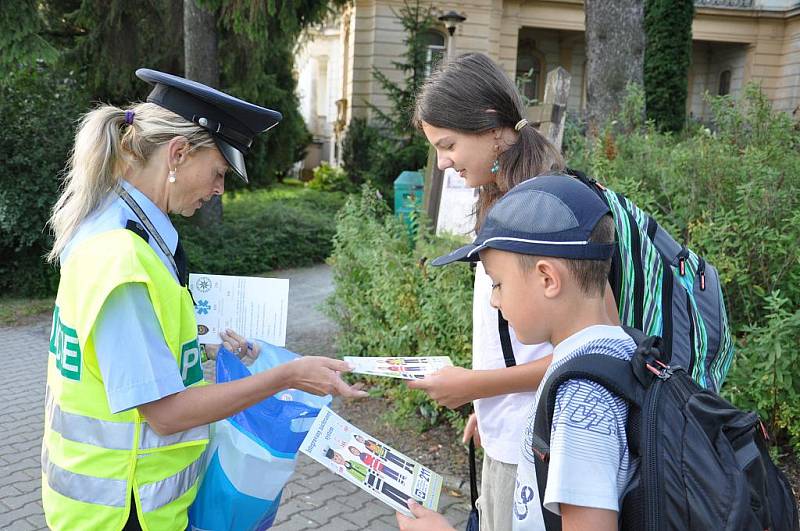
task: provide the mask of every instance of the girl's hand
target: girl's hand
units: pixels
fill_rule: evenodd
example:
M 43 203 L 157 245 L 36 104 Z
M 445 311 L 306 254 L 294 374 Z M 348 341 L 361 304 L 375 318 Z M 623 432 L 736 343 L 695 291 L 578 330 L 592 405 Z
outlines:
M 426 392 L 437 403 L 451 409 L 455 409 L 471 401 L 475 398 L 471 392 L 475 388 L 472 381 L 473 371 L 459 367 L 446 367 L 422 379 L 407 382 L 407 386 L 412 389 L 420 389 Z
M 477 423 L 477 418 L 475 413 L 471 413 L 465 426 L 465 427 L 462 439 L 463 444 L 467 445 L 471 437 L 474 441 L 476 449 L 481 447 L 481 441 Z
M 454 529 L 441 514 L 424 507 L 409 498 L 407 504 L 414 517 L 414 518 L 407 517 L 399 512 L 395 513 L 400 531 L 455 531 Z

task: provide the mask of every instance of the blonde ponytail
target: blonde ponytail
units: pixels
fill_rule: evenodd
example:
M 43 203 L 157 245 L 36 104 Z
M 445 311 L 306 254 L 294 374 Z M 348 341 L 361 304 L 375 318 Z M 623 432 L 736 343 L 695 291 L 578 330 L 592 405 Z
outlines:
M 141 103 L 128 109 L 131 123 L 126 122 L 126 110 L 109 105 L 103 105 L 87 113 L 80 122 L 75 142 L 67 168 L 62 194 L 54 205 L 49 224 L 54 233 L 54 244 L 47 256 L 48 261 L 55 262 L 82 222 L 97 209 L 105 198 L 118 186 L 121 177 L 130 166 L 144 166 L 157 147 L 168 142 L 176 136 L 184 136 L 189 142 L 190 150 L 214 146 L 213 140 L 207 131 L 168 110 L 151 103 Z

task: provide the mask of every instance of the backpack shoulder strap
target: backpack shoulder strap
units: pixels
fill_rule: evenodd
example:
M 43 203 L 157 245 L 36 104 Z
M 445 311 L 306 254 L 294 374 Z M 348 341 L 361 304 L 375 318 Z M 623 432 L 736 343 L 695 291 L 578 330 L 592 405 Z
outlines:
M 511 341 L 508 321 L 505 319 L 500 310 L 498 310 L 498 328 L 501 344 L 501 345 L 506 367 L 512 367 L 516 365 L 516 363 L 513 351 L 513 347 Z
M 590 177 L 581 171 L 570 168 L 565 168 L 565 173 L 577 179 L 583 183 L 591 189 L 606 203 L 608 202 L 603 190 L 598 184 L 596 179 Z
M 544 493 L 548 477 L 550 441 L 553 414 L 557 393 L 560 386 L 568 380 L 581 379 L 593 381 L 604 387 L 614 394 L 640 407 L 644 399 L 644 388 L 635 375 L 631 362 L 602 354 L 587 354 L 567 361 L 551 374 L 540 393 L 534 422 L 533 445 L 539 500 L 547 531 L 561 531 L 561 518 L 543 507 Z
M 620 306 L 620 299 L 622 287 L 622 261 L 619 246 L 619 240 L 615 244 L 615 249 L 612 255 L 611 265 L 608 279 L 618 307 Z M 579 180 L 593 191 L 611 208 L 608 198 L 606 196 L 605 189 L 593 178 L 578 170 L 570 168 L 566 168 L 565 173 Z

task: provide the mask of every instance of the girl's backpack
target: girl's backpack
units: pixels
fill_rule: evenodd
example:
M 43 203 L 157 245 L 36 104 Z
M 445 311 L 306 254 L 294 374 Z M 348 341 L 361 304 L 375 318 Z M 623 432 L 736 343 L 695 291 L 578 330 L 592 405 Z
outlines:
M 613 192 L 579 171 L 566 171 L 594 190 L 608 205 L 615 221 L 618 243 L 612 262 L 609 280 L 616 300 L 622 325 L 641 330 L 648 335 L 659 336 L 665 339 L 664 349 L 673 364 L 682 366 L 701 387 L 718 392 L 725 378 L 733 358 L 734 348 L 718 272 L 714 267 L 692 251 L 679 244 L 650 216 L 621 194 Z
M 639 464 L 621 498 L 620 529 L 627 531 L 703 531 L 720 530 L 743 531 L 798 531 L 797 505 L 789 483 L 769 457 L 766 430 L 756 414 L 739 410 L 715 393 L 699 387 L 683 368 L 672 364 L 662 351 L 660 338 L 643 336 L 641 332 L 627 329 L 639 345 L 630 362 L 601 354 L 579 356 L 564 363 L 548 379 L 541 391 L 534 422 L 533 448 L 540 502 L 544 499 L 547 476 L 552 417 L 559 386 L 570 379 L 592 380 L 630 403 L 629 414 L 626 425 L 631 461 L 638 460 Z M 560 517 L 542 507 L 547 531 L 561 530 Z

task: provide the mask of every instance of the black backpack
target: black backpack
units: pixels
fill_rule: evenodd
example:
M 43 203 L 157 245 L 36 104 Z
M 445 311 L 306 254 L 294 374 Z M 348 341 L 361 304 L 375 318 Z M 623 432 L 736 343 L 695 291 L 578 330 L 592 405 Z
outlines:
M 662 351 L 660 337 L 644 337 L 642 332 L 625 328 L 639 345 L 630 362 L 599 354 L 591 354 L 571 359 L 554 371 L 542 388 L 534 422 L 533 446 L 540 503 L 543 499 L 547 479 L 552 416 L 559 386 L 568 380 L 581 379 L 594 381 L 630 403 L 626 428 L 631 461 L 639 457 L 640 463 L 622 497 L 619 529 L 635 531 L 695 531 L 749 530 L 798 531 L 797 503 L 786 478 L 769 457 L 766 430 L 756 414 L 739 410 L 716 394 L 699 387 L 682 367 L 671 367 Z M 542 507 L 547 531 L 561 530 L 560 517 Z

